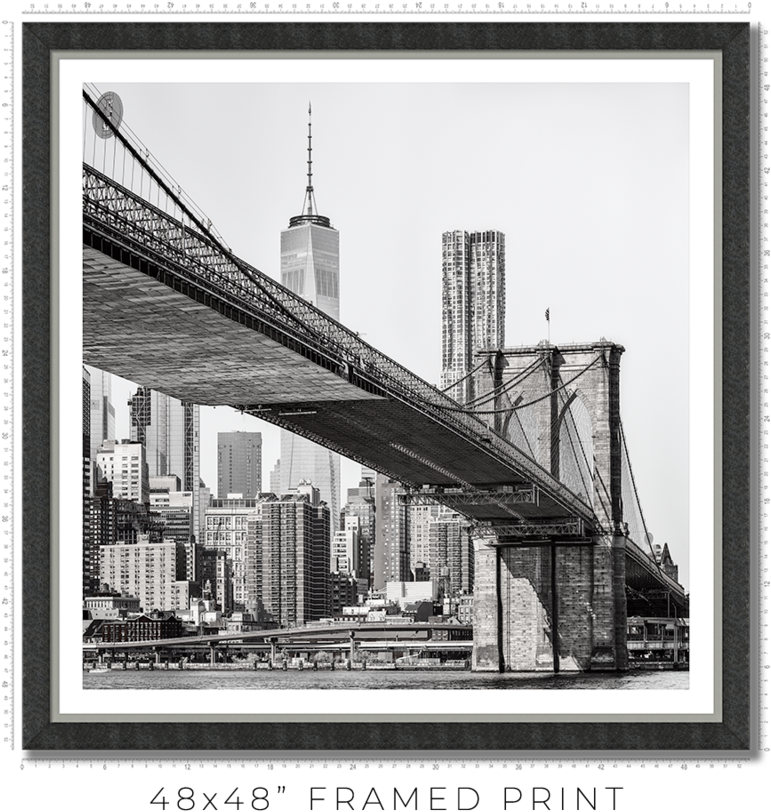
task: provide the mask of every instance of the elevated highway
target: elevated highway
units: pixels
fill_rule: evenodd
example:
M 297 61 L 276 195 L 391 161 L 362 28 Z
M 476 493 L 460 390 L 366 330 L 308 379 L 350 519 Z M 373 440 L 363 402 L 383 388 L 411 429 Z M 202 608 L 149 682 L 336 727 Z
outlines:
M 463 648 L 471 647 L 471 640 L 433 640 L 436 632 L 442 633 L 443 637 L 451 633 L 455 636 L 472 634 L 472 626 L 460 624 L 428 623 L 399 623 L 354 622 L 323 625 L 311 625 L 288 629 L 276 629 L 197 636 L 191 635 L 175 638 L 119 642 L 93 642 L 84 644 L 83 651 L 124 650 L 168 648 L 199 646 L 226 646 L 230 644 L 265 644 L 276 643 L 282 646 L 297 647 L 323 645 L 335 645 L 353 638 L 360 644 L 372 644 L 375 648 L 386 646 L 408 647 L 417 643 L 424 645 L 433 641 L 438 646 L 453 647 L 456 642 Z

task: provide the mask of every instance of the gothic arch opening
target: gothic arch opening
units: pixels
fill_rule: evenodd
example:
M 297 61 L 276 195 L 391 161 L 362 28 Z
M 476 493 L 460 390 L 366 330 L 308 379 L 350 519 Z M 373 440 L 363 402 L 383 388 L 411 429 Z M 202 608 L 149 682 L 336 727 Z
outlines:
M 557 445 L 553 450 L 553 467 L 558 479 L 589 505 L 593 504 L 594 488 L 594 468 L 593 423 L 591 415 L 579 391 L 569 393 L 560 409 L 553 435 Z

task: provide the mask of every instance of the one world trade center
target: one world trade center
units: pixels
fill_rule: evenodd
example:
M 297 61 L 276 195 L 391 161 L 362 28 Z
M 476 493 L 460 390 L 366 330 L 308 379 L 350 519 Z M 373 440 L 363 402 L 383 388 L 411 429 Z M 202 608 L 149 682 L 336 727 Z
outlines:
M 329 218 L 318 214 L 312 181 L 312 147 L 311 108 L 309 104 L 307 181 L 302 214 L 290 218 L 289 227 L 281 233 L 281 283 L 334 319 L 339 321 L 339 232 L 331 226 Z M 302 482 L 309 482 L 320 491 L 320 497 L 329 506 L 331 531 L 338 529 L 340 506 L 340 458 L 338 454 L 290 432 L 282 429 L 281 442 L 280 484 L 282 494 L 295 488 Z

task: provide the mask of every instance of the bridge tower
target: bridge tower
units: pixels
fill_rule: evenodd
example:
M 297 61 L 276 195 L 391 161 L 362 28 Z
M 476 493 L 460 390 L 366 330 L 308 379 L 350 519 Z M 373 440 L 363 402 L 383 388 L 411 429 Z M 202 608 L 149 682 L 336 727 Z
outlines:
M 527 453 L 592 507 L 598 522 L 580 536 L 561 534 L 557 525 L 529 538 L 507 535 L 505 526 L 478 528 L 475 546 L 475 619 L 473 669 L 493 671 L 627 670 L 626 630 L 625 555 L 626 540 L 622 496 L 622 444 L 619 405 L 619 369 L 623 347 L 603 339 L 596 343 L 555 347 L 545 342 L 537 346 L 478 353 L 475 389 L 479 398 L 490 397 L 478 413 L 501 435 Z

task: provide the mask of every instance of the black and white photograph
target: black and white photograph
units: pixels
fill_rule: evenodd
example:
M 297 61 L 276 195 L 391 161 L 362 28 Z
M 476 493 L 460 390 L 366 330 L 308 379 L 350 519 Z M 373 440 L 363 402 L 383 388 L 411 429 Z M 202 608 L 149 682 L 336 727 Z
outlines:
M 87 81 L 82 87 L 83 298 L 82 311 L 82 505 L 82 677 L 84 690 L 367 690 L 366 698 L 341 699 L 344 706 L 372 710 L 372 690 L 526 691 L 626 691 L 687 692 L 692 679 L 692 578 L 701 578 L 701 641 L 709 636 L 710 567 L 692 549 L 712 549 L 712 379 L 714 354 L 710 84 L 684 64 L 578 60 L 566 64 L 523 61 L 504 72 L 494 60 L 449 66 L 441 60 L 422 65 L 359 64 L 355 81 L 333 81 L 341 66 L 320 66 L 315 80 L 255 81 Z M 75 458 L 66 457 L 61 484 L 75 494 Z M 309 710 L 316 698 L 296 699 Z

